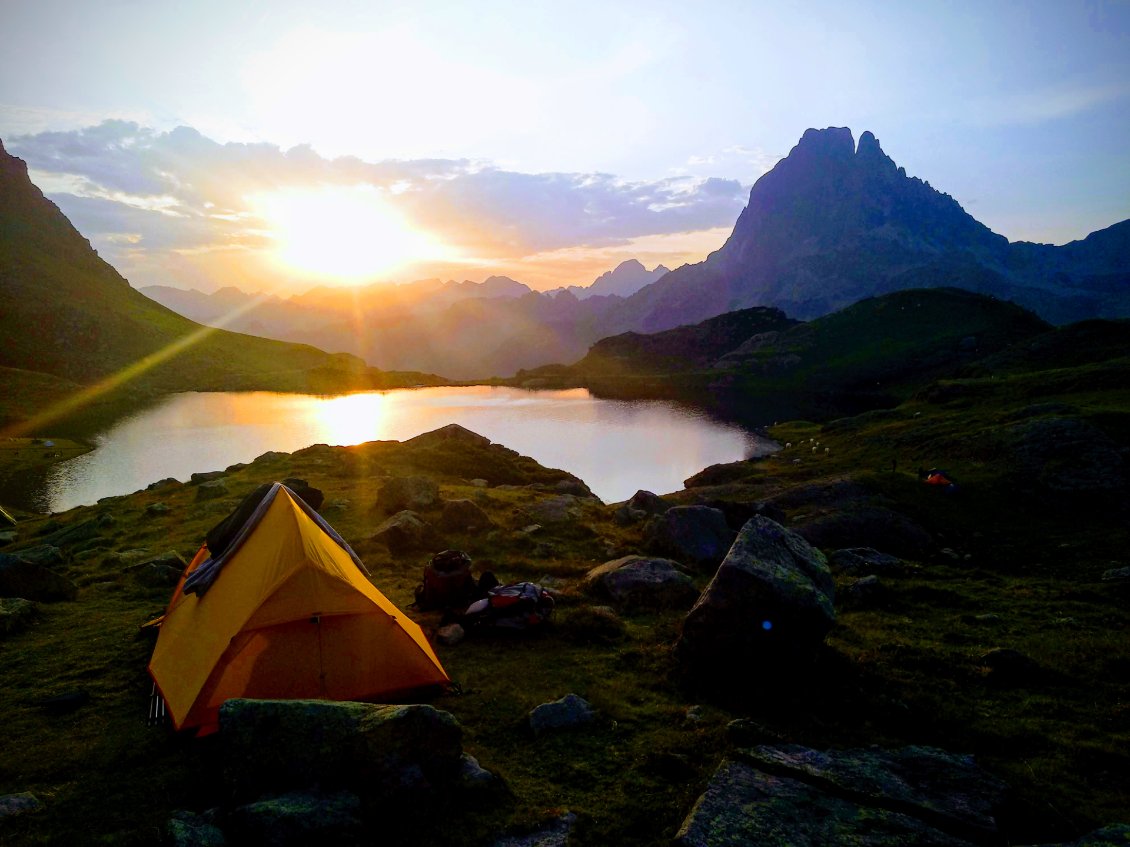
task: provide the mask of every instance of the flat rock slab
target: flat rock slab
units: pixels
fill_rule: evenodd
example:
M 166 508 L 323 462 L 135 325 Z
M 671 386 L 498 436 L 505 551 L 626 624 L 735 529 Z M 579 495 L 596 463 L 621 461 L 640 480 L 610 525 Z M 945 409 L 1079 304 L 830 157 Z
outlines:
M 767 772 L 801 780 L 813 786 L 859 803 L 884 807 L 911 815 L 944 830 L 969 838 L 994 837 L 998 831 L 993 812 L 1003 804 L 1007 786 L 977 765 L 970 756 L 951 753 L 934 748 L 912 746 L 893 750 L 874 748 L 822 752 L 798 745 L 764 745 L 743 750 L 736 755 L 744 762 Z
M 800 780 L 768 774 L 745 762 L 726 760 L 717 770 L 703 795 L 698 799 L 676 836 L 674 843 L 682 847 L 748 847 L 752 845 L 788 844 L 792 847 L 828 847 L 832 845 L 852 845 L 856 847 L 969 847 L 972 843 L 949 835 L 912 816 L 887 809 L 863 805 L 832 795 Z

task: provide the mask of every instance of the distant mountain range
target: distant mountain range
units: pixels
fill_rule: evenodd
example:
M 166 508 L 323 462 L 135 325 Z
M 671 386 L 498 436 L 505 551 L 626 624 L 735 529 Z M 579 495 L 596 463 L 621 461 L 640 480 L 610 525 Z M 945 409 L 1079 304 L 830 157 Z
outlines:
M 724 245 L 699 264 L 648 271 L 638 261 L 627 261 L 585 287 L 574 286 L 540 294 L 506 277 L 493 277 L 481 283 L 431 280 L 356 290 L 318 289 L 287 300 L 268 298 L 226 324 L 235 329 L 354 354 L 381 368 L 431 371 L 462 380 L 505 375 L 551 363 L 576 361 L 599 339 L 627 332 L 654 332 L 696 323 L 733 310 L 761 306 L 778 308 L 791 318 L 812 319 L 869 297 L 922 287 L 957 287 L 1021 304 L 1052 323 L 1130 315 L 1130 221 L 1125 221 L 1063 246 L 1008 242 L 966 213 L 954 199 L 909 175 L 884 153 L 873 133 L 863 132 L 857 146 L 849 128 L 807 130 L 791 153 L 755 183 L 747 206 Z M 251 300 L 228 289 L 209 295 L 151 286 L 144 293 L 201 322 L 212 323 Z
M 25 162 L 8 154 L 0 143 L 0 320 L 0 391 L 6 400 L 0 410 L 0 425 L 24 419 L 92 384 L 106 379 L 107 389 L 147 392 L 220 389 L 337 390 L 443 382 L 426 374 L 385 374 L 354 357 L 328 354 L 319 349 L 220 330 L 208 330 L 137 292 L 93 250 L 90 244 L 29 179 Z

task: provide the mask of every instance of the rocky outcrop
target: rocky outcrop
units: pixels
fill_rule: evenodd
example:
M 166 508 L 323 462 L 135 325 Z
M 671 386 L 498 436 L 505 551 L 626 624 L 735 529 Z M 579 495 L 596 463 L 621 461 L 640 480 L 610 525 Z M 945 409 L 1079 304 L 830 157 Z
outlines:
M 739 750 L 720 767 L 682 825 L 675 842 L 682 847 L 775 843 L 775 836 L 788 831 L 790 845 L 858 844 L 870 847 L 894 847 L 907 844 L 955 847 L 998 840 L 995 812 L 1005 801 L 1006 785 L 978 766 L 970 757 L 931 748 L 909 747 L 896 750 L 868 749 L 823 752 L 795 745 L 771 745 Z
M 765 517 L 756 517 L 745 525 L 717 572 L 687 616 L 675 651 L 679 661 L 689 673 L 706 676 L 719 666 L 739 664 L 745 669 L 764 669 L 785 666 L 793 659 L 810 654 L 819 646 L 834 623 L 834 585 L 824 556 L 798 535 Z
M 735 533 L 728 525 L 724 514 L 720 510 L 702 506 L 676 506 L 653 518 L 645 527 L 644 542 L 647 549 L 694 567 L 704 569 L 716 567 L 724 558 L 734 539 Z
M 589 571 L 584 580 L 586 590 L 598 596 L 603 597 L 624 608 L 662 608 L 685 609 L 693 605 L 699 594 L 690 576 L 683 572 L 677 562 L 666 559 L 637 556 L 627 556 L 603 564 Z

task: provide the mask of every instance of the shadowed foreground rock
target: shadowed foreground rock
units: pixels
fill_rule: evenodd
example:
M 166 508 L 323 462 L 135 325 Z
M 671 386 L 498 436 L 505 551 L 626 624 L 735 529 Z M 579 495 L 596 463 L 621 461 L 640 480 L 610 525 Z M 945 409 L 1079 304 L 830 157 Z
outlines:
M 224 747 L 226 776 L 237 796 L 250 797 L 311 786 L 347 788 L 383 801 L 405 792 L 456 784 L 462 767 L 461 727 L 453 716 L 428 705 L 387 706 L 353 702 L 260 700 L 231 699 L 220 708 L 220 733 Z
M 18 597 L 30 600 L 46 602 L 61 600 L 74 600 L 78 593 L 78 588 L 71 580 L 39 564 L 28 561 L 16 554 L 0 554 L 0 597 Z
M 836 620 L 833 603 L 834 585 L 824 556 L 801 537 L 768 518 L 757 517 L 747 522 L 715 575 L 687 616 L 675 653 L 686 671 L 705 676 L 720 666 L 765 669 L 815 652 Z

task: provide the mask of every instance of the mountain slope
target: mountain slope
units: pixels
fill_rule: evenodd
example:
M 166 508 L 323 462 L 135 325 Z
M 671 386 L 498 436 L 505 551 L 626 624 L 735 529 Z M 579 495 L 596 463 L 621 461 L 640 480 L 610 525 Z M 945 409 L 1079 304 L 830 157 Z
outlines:
M 388 375 L 367 367 L 360 360 L 328 354 L 315 348 L 203 328 L 137 292 L 99 256 L 59 210 L 30 182 L 25 162 L 7 154 L 0 145 L 0 317 L 5 343 L 0 349 L 0 366 L 19 372 L 39 372 L 85 385 L 122 372 L 135 372 L 134 385 L 155 391 L 248 388 L 327 390 L 435 380 L 417 375 Z M 162 352 L 184 347 L 169 357 Z
M 609 319 L 610 328 L 654 331 L 700 320 L 733 309 L 759 305 L 779 307 L 792 317 L 811 318 L 826 314 L 864 298 L 902 289 L 940 286 L 959 287 L 1015 301 L 1056 322 L 1130 314 L 1130 220 L 1064 246 L 1012 244 L 974 219 L 951 197 L 904 173 L 883 151 L 872 133 L 864 131 L 857 146 L 847 128 L 809 129 L 789 155 L 757 181 L 728 241 L 702 263 L 681 267 L 629 298 Z

